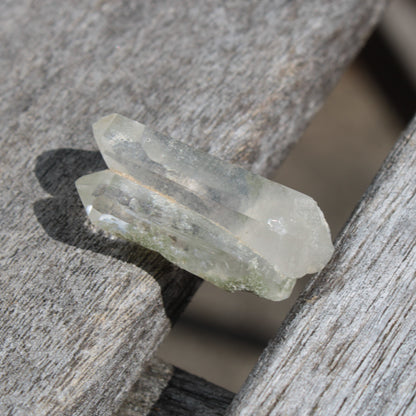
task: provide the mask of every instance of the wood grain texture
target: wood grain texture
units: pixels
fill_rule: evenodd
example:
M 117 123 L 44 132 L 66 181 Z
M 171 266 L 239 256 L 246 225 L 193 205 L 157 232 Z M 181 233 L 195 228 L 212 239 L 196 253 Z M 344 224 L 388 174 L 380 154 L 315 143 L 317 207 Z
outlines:
M 226 409 L 231 402 L 234 394 L 224 389 L 170 365 L 154 358 L 142 373 L 140 378 L 133 387 L 127 398 L 115 416 L 141 416 L 145 415 L 152 416 L 221 416 L 225 414 Z
M 338 240 L 335 256 L 326 269 L 313 279 L 275 339 L 267 348 L 232 405 L 227 415 L 416 415 L 416 167 L 416 117 L 387 160 Z
M 378 0 L 320 0 L 211 2 L 182 0 L 177 2 L 114 0 L 57 2 L 50 0 L 5 0 L 0 3 L 0 99 L 1 174 L 0 227 L 1 238 L 0 323 L 0 414 L 110 415 L 116 410 L 198 283 L 196 279 L 163 260 L 160 256 L 104 235 L 91 228 L 84 215 L 73 184 L 77 177 L 104 167 L 92 139 L 90 124 L 101 116 L 116 111 L 225 158 L 264 174 L 272 171 L 296 139 L 379 18 L 385 2 Z

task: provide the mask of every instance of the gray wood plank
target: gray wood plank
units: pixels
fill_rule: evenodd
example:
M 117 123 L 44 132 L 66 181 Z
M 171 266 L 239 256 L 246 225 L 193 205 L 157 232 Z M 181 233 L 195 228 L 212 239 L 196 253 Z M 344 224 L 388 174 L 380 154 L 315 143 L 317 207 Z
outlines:
M 416 117 L 389 157 L 338 240 L 335 256 L 326 269 L 313 279 L 277 335 L 265 351 L 230 408 L 229 415 L 416 415 L 416 158 Z
M 1 188 L 0 373 L 0 414 L 112 415 L 196 287 L 197 280 L 163 260 L 160 256 L 100 234 L 87 223 L 72 182 L 83 174 L 103 167 L 92 138 L 90 124 L 102 115 L 116 111 L 225 158 L 264 174 L 272 171 L 296 139 L 379 18 L 385 2 L 377 0 L 307 1 L 260 0 L 225 3 L 218 1 L 139 2 L 115 0 L 56 2 L 52 0 L 5 0 L 0 3 L 0 86 Z
M 234 394 L 220 387 L 214 385 L 198 377 L 153 358 L 142 373 L 140 379 L 136 382 L 124 403 L 115 416 L 172 416 L 220 416 L 224 414 L 234 395 Z

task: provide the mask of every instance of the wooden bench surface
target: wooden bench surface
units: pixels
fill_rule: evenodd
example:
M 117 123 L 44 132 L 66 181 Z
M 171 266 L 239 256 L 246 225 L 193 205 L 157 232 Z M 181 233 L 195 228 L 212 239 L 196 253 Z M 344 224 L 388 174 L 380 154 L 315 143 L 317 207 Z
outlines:
M 214 385 L 200 378 L 166 364 L 154 358 L 144 369 L 120 409 L 116 412 L 115 416 L 170 416 L 174 415 L 211 416 L 220 416 L 224 415 L 234 396 L 231 392 Z
M 1 192 L 0 381 L 0 414 L 114 415 L 198 285 L 198 280 L 162 259 L 159 255 L 93 231 L 86 219 L 73 184 L 77 177 L 104 167 L 93 142 L 90 124 L 101 116 L 116 111 L 212 153 L 263 174 L 271 173 L 293 145 L 347 64 L 351 61 L 380 17 L 386 1 L 364 0 L 261 1 L 232 3 L 193 1 L 164 2 L 102 1 L 90 2 L 18 1 L 7 0 L 0 3 L 0 82 Z M 242 395 L 236 405 L 246 400 Z
M 228 415 L 352 415 L 416 415 L 416 155 L 416 116 L 393 150 L 338 239 L 335 256 L 323 271 L 313 278 L 275 338 L 269 345 L 234 402 Z

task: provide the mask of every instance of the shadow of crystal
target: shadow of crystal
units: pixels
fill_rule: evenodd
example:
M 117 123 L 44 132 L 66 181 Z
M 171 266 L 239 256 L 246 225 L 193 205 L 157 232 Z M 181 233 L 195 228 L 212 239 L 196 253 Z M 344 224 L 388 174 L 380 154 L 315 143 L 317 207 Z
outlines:
M 103 233 L 93 228 L 89 223 L 74 184 L 75 180 L 84 175 L 107 168 L 99 152 L 63 148 L 45 152 L 37 157 L 35 171 L 36 176 L 42 187 L 53 197 L 36 201 L 34 205 L 34 213 L 47 234 L 52 238 L 72 246 L 106 255 L 111 256 L 121 261 L 131 263 L 142 269 L 154 278 L 160 286 L 166 313 L 170 320 L 174 321 L 179 315 L 185 304 L 179 300 L 189 298 L 195 291 L 200 280 L 169 262 L 157 253 L 133 243 L 107 236 Z M 171 285 L 173 279 L 175 279 L 175 284 Z

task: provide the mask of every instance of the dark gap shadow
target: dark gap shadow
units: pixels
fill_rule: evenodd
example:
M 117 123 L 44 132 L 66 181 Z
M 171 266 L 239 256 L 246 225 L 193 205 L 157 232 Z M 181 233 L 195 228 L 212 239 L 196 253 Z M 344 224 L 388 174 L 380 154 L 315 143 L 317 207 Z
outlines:
M 136 265 L 155 278 L 160 286 L 164 305 L 167 315 L 172 323 L 176 320 L 199 285 L 200 279 L 170 263 L 160 255 L 139 245 L 119 239 L 109 238 L 103 233 L 95 230 L 87 225 L 86 215 L 74 184 L 75 180 L 84 175 L 107 168 L 99 152 L 63 148 L 45 152 L 38 156 L 36 162 L 35 173 L 41 185 L 53 197 L 36 201 L 34 205 L 34 212 L 39 222 L 50 237 L 63 243 L 83 249 L 114 257 L 122 261 Z
M 372 77 L 381 92 L 391 106 L 392 111 L 395 111 L 400 120 L 403 122 L 403 128 L 408 124 L 413 117 L 416 110 L 416 87 L 401 59 L 389 40 L 380 29 L 376 29 L 358 56 L 358 61 L 362 64 Z

